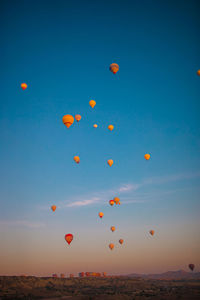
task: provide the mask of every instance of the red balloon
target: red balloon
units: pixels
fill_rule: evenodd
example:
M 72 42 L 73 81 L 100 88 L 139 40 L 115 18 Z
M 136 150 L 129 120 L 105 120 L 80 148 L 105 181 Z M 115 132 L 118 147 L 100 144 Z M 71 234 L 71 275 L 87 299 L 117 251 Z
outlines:
M 194 264 L 189 264 L 188 266 L 193 272 L 195 265 Z
M 66 242 L 69 244 L 71 243 L 73 239 L 73 235 L 71 234 L 66 234 L 65 237 Z

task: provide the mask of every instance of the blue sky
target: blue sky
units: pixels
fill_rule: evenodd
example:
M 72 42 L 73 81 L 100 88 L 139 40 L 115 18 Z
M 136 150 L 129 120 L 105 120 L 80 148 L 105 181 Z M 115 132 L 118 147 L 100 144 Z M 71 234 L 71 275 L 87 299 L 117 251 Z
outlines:
M 66 233 L 71 232 L 75 238 L 70 249 L 70 273 L 88 269 L 96 271 L 105 271 L 109 273 L 148 272 L 164 271 L 170 269 L 187 268 L 188 263 L 194 263 L 199 270 L 198 252 L 200 247 L 199 235 L 199 185 L 200 174 L 199 151 L 200 145 L 199 130 L 199 92 L 200 78 L 195 73 L 200 67 L 200 57 L 198 1 L 142 1 L 39 1 L 1 1 L 1 46 L 0 147 L 1 166 L 0 171 L 0 237 L 4 246 L 0 252 L 4 259 L 3 274 L 30 273 L 41 275 L 64 271 L 62 267 L 68 250 L 63 240 Z M 61 121 L 64 114 L 82 114 L 82 120 L 67 129 Z M 116 243 L 122 236 L 127 241 L 122 249 L 110 252 L 107 246 L 110 242 Z M 118 195 L 121 200 L 121 207 L 110 207 L 107 201 Z M 19 254 L 17 262 L 8 248 L 20 240 L 22 244 L 15 247 Z M 109 64 L 118 63 L 120 68 L 116 76 L 109 72 Z M 148 230 L 155 229 L 155 245 L 148 236 Z M 76 165 L 73 160 L 74 155 L 80 155 L 80 164 Z M 59 207 L 54 214 L 49 210 L 52 203 Z M 38 245 L 37 253 L 30 253 L 33 243 Z M 92 98 L 97 104 L 93 110 L 88 104 Z M 119 230 L 112 234 L 109 229 L 114 224 Z M 24 92 L 20 87 L 23 81 L 29 86 Z M 144 153 L 152 154 L 149 162 L 144 159 Z M 99 210 L 105 213 L 103 220 L 98 219 Z M 109 158 L 115 162 L 111 168 L 106 163 Z M 116 126 L 111 133 L 106 127 L 110 124 Z M 41 262 L 46 259 L 46 264 L 41 271 Z M 60 258 L 50 264 L 55 255 Z M 166 252 L 166 258 L 162 258 L 163 248 Z M 94 123 L 98 123 L 98 129 L 93 128 Z M 98 261 L 94 254 L 99 251 Z M 169 245 L 175 247 L 167 252 Z M 81 259 L 79 250 L 84 253 Z M 184 248 L 185 254 L 179 255 Z M 147 253 L 153 253 L 149 259 Z M 107 263 L 102 267 L 102 260 Z M 137 262 L 132 257 L 133 252 Z

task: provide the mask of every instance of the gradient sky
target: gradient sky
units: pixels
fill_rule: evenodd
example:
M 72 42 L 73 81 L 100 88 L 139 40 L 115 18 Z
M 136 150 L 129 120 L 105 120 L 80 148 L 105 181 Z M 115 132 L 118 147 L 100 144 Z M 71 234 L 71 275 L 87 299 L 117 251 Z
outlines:
M 181 269 L 187 270 L 188 263 L 196 264 L 196 271 L 200 270 L 199 200 L 200 188 L 200 166 L 199 155 L 200 145 L 199 96 L 200 79 L 195 72 L 200 69 L 199 14 L 199 1 L 161 1 L 157 0 L 129 1 L 35 1 L 4 1 L 0 5 L 1 42 L 0 95 L 0 204 L 0 275 L 18 275 L 23 273 L 42 276 L 54 273 L 75 273 L 83 271 L 107 272 L 111 274 L 152 273 Z M 63 114 L 82 114 L 82 120 L 67 129 L 62 122 Z M 110 207 L 107 202 L 115 196 L 121 197 L 121 206 Z M 109 65 L 115 61 L 121 68 L 115 76 L 109 71 Z M 64 239 L 66 233 L 74 233 L 74 240 L 69 247 Z M 79 155 L 81 162 L 77 166 L 73 160 L 74 155 Z M 89 104 L 91 98 L 98 102 L 93 110 Z M 114 161 L 113 167 L 109 167 L 106 162 L 111 157 Z M 23 81 L 29 85 L 24 92 L 20 86 Z M 149 162 L 144 159 L 144 153 L 152 154 Z M 110 241 L 116 245 L 112 252 L 108 247 Z M 116 128 L 111 132 L 106 127 L 112 123 Z M 105 212 L 102 221 L 98 217 L 98 211 Z M 50 209 L 53 204 L 58 205 L 55 214 Z M 156 231 L 152 238 L 148 232 L 151 228 Z M 117 226 L 114 234 L 109 230 L 112 225 Z M 119 238 L 125 239 L 122 247 L 118 242 Z M 94 123 L 100 126 L 96 129 L 92 128 Z

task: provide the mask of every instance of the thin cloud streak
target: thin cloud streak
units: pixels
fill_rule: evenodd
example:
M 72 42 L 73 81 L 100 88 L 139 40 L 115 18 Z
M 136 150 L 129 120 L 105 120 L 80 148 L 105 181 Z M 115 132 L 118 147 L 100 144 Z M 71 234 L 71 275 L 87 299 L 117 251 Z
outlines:
M 123 184 L 119 187 L 115 189 L 112 189 L 105 191 L 98 192 L 98 198 L 95 194 L 97 195 L 97 193 L 94 193 L 92 197 L 90 196 L 92 195 L 79 198 L 77 197 L 71 202 L 67 202 L 61 203 L 60 207 L 80 207 L 95 204 L 103 200 L 109 199 L 113 198 L 116 193 L 120 193 L 121 194 L 125 193 L 134 192 L 141 188 L 141 187 L 152 184 L 153 185 L 161 185 L 165 183 L 178 181 L 183 180 L 187 180 L 200 177 L 200 172 L 195 172 L 191 173 L 186 173 L 171 175 L 160 177 L 154 177 L 143 180 L 141 183 L 132 183 Z M 137 197 L 137 195 L 134 195 L 138 198 L 134 200 L 131 196 L 127 198 L 123 197 L 124 201 L 123 202 L 124 204 L 133 203 L 141 203 L 148 202 L 145 200 L 152 198 L 153 198 L 153 196 L 151 197 L 148 192 L 145 196 L 145 194 L 141 195 L 140 193 Z M 159 195 L 167 194 L 163 191 L 164 192 Z M 167 193 L 171 193 L 174 191 L 168 191 Z M 127 201 L 125 199 L 132 199 Z
M 96 197 L 93 197 L 95 198 L 84 200 L 72 202 L 66 205 L 68 207 L 76 207 L 89 205 L 97 202 L 100 201 L 100 198 Z
M 3 226 L 11 226 L 18 227 L 22 226 L 23 227 L 35 229 L 45 227 L 45 224 L 43 223 L 35 222 L 31 222 L 24 220 L 18 221 L 20 220 L 2 220 L 1 222 L 0 220 L 0 225 Z
M 134 191 L 138 189 L 141 185 L 142 184 L 125 184 L 121 186 L 118 190 L 118 191 L 122 193 L 125 192 Z
M 184 180 L 196 178 L 200 177 L 200 172 L 195 172 L 191 173 L 183 173 L 172 175 L 170 175 L 162 177 L 155 177 L 149 178 L 145 180 L 144 180 L 142 185 L 151 184 L 163 184 L 163 183 L 179 181 Z

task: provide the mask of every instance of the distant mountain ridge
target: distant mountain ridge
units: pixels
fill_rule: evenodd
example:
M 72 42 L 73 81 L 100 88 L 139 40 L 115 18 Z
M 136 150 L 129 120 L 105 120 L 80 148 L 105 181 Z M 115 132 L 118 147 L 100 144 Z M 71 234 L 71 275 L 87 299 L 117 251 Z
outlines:
M 178 279 L 176 280 L 183 279 L 200 279 L 200 272 L 187 272 L 183 270 L 179 270 L 177 271 L 168 271 L 163 273 L 157 274 L 141 274 L 133 273 L 126 276 L 131 277 L 137 277 L 149 279 L 162 279 L 169 280 Z

